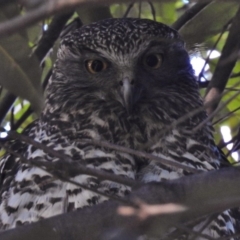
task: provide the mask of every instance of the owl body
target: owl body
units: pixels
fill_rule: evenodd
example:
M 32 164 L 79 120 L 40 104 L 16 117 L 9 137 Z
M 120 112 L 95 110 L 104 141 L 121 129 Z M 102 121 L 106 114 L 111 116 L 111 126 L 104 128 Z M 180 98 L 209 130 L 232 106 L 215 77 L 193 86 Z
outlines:
M 221 164 L 221 157 L 214 143 L 211 124 L 207 123 L 198 133 L 190 131 L 206 118 L 206 114 L 203 110 L 172 128 L 168 126 L 195 109 L 202 107 L 202 103 L 187 52 L 184 48 L 184 44 L 177 32 L 165 25 L 148 20 L 134 19 L 108 19 L 82 28 L 73 32 L 64 39 L 58 52 L 58 56 L 53 73 L 47 88 L 45 106 L 40 118 L 25 130 L 28 136 L 70 157 L 73 162 L 112 173 L 127 178 L 142 182 L 161 181 L 178 178 L 191 173 L 180 169 L 166 166 L 160 162 L 143 159 L 126 153 L 97 146 L 80 140 L 88 139 L 106 141 L 149 153 L 175 161 L 194 168 L 208 171 L 219 168 Z M 7 229 L 56 215 L 103 202 L 107 197 L 79 186 L 58 179 L 43 169 L 22 162 L 11 154 L 2 158 L 1 169 L 0 225 L 2 229 Z M 83 174 L 73 175 L 70 179 L 103 193 L 120 197 L 127 195 L 131 191 L 129 187 L 109 181 L 101 181 L 95 177 Z M 11 147 L 27 159 L 37 159 L 43 161 L 57 161 L 58 159 L 34 147 L 20 143 L 15 143 L 16 147 Z M 230 228 L 214 222 L 203 232 L 213 236 L 226 235 L 235 231 L 230 217 L 226 211 L 224 217 Z M 194 229 L 200 229 L 200 225 Z

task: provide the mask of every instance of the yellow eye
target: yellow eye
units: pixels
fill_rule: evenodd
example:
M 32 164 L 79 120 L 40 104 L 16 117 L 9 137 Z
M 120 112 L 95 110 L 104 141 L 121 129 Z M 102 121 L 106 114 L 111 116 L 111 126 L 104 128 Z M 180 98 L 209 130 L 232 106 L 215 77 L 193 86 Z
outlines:
M 101 60 L 95 59 L 93 60 L 87 60 L 85 63 L 86 68 L 90 73 L 95 74 L 103 71 L 106 70 L 107 66 L 107 63 Z
M 153 54 L 155 53 L 146 55 L 146 57 L 144 59 L 144 64 L 148 67 L 153 69 L 157 69 L 162 65 L 163 59 L 162 55 L 160 54 Z

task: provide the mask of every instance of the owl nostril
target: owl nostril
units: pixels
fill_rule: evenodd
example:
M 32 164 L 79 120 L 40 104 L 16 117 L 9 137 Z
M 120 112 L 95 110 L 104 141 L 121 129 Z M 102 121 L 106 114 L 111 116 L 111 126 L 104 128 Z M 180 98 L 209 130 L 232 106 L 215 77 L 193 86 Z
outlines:
M 119 81 L 119 85 L 122 86 L 126 84 L 129 85 L 134 85 L 135 84 L 135 80 L 134 79 L 130 80 L 129 78 L 124 78 L 123 80 Z

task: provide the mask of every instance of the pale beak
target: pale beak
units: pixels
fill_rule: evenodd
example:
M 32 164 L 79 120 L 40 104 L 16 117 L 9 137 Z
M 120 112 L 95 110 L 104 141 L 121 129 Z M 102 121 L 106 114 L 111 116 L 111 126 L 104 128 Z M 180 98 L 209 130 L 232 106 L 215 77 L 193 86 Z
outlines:
M 133 107 L 133 97 L 134 85 L 132 80 L 127 77 L 124 77 L 121 83 L 121 90 L 120 90 L 123 102 L 123 104 L 126 109 L 129 115 L 130 114 L 131 114 Z

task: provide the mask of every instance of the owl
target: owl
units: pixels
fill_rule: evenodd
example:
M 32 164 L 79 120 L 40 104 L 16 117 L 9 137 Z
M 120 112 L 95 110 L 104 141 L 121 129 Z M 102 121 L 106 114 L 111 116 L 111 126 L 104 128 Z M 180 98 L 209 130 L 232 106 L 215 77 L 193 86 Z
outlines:
M 222 157 L 214 143 L 212 125 L 208 123 L 196 132 L 190 131 L 207 118 L 206 112 L 202 111 L 188 118 L 173 128 L 169 127 L 174 122 L 194 110 L 203 106 L 194 74 L 184 43 L 178 32 L 163 24 L 144 19 L 123 18 L 125 19 L 106 19 L 83 27 L 74 31 L 63 39 L 59 48 L 53 72 L 46 91 L 46 98 L 44 108 L 40 117 L 27 128 L 24 133 L 34 140 L 70 157 L 72 162 L 144 183 L 166 181 L 190 174 L 187 170 L 167 166 L 157 161 L 150 161 L 130 154 L 93 145 L 79 140 L 87 139 L 110 142 L 122 146 L 145 152 L 174 161 L 193 168 L 208 171 L 221 167 Z M 131 191 L 130 187 L 84 174 L 77 174 L 68 177 L 89 189 L 58 179 L 42 168 L 39 168 L 21 160 L 12 154 L 6 154 L 1 161 L 0 229 L 7 229 L 23 225 L 56 215 L 97 204 L 107 200 L 106 195 L 124 197 Z M 212 237 L 225 236 L 234 233 L 234 224 L 227 210 L 208 225 L 202 232 Z M 29 160 L 37 160 L 53 162 L 59 159 L 33 146 L 16 141 L 11 146 L 12 150 Z M 199 230 L 205 222 L 200 222 L 193 230 Z

